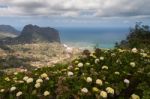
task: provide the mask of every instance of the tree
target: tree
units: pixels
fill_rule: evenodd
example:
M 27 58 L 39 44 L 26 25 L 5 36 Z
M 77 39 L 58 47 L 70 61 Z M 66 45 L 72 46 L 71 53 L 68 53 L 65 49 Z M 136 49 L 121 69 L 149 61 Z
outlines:
M 130 32 L 128 36 L 127 36 L 126 40 L 122 40 L 120 43 L 116 43 L 116 47 L 123 48 L 133 48 L 133 47 L 145 49 L 146 47 L 146 49 L 150 49 L 150 27 L 147 25 L 141 25 L 141 22 L 137 22 L 133 29 L 132 27 L 130 30 Z

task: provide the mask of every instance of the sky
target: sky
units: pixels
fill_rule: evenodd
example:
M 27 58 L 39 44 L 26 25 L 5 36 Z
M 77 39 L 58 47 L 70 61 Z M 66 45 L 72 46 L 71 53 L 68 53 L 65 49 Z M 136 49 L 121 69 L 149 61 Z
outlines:
M 143 22 L 143 24 L 149 25 L 150 23 L 150 5 L 150 0 L 0 0 L 0 24 L 8 24 L 17 27 L 21 27 L 27 24 L 34 24 L 42 26 L 63 27 L 129 27 L 133 25 L 137 22 Z

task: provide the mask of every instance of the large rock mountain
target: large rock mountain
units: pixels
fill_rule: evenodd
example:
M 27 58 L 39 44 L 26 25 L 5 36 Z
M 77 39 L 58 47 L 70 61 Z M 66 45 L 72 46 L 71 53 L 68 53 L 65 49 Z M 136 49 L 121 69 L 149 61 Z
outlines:
M 2 39 L 8 37 L 17 37 L 15 36 L 19 35 L 20 32 L 13 27 L 9 25 L 0 25 L 0 39 Z
M 46 27 L 40 27 L 36 25 L 33 25 L 29 24 L 31 25 L 26 25 L 23 29 L 20 35 L 14 38 L 6 38 L 0 41 L 0 43 L 7 44 L 18 44 L 31 43 L 35 43 L 50 42 L 60 42 L 59 32 L 55 29 L 54 28 Z
M 44 42 L 60 42 L 59 32 L 55 29 L 54 28 L 46 27 L 41 27 L 34 25 L 26 25 L 21 33 L 21 35 L 16 38 L 18 41 L 19 42 L 25 43 L 29 43 Z

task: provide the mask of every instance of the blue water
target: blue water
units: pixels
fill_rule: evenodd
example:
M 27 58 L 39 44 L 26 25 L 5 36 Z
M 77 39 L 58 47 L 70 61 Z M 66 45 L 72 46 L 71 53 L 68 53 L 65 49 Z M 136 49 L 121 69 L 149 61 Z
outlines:
M 125 28 L 108 28 L 92 27 L 58 27 L 60 28 L 56 28 L 59 30 L 60 34 L 61 42 L 69 45 L 74 47 L 87 48 L 92 48 L 96 45 L 98 45 L 98 47 L 103 48 L 113 48 L 116 42 L 118 42 L 124 39 L 125 39 L 129 32 L 129 28 L 123 27 Z

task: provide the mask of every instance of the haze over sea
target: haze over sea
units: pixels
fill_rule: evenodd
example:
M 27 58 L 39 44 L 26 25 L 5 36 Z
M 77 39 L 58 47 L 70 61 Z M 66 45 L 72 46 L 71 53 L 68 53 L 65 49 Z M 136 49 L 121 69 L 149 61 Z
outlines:
M 60 34 L 61 42 L 70 46 L 82 48 L 94 48 L 92 47 L 97 46 L 101 48 L 113 48 L 116 42 L 118 42 L 126 38 L 126 37 L 129 32 L 129 28 L 123 27 L 115 28 L 117 27 L 110 27 L 106 28 L 102 27 L 104 28 L 96 27 L 58 27 L 60 28 L 55 28 L 59 30 Z

